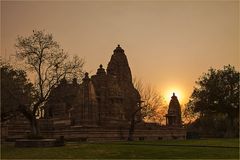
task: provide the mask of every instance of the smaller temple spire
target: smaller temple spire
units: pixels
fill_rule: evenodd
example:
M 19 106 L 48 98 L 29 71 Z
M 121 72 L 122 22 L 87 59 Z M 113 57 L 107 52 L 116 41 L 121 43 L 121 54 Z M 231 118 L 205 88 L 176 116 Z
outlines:
M 73 85 L 77 85 L 78 83 L 77 82 L 77 78 L 73 78 L 72 83 Z
M 99 68 L 97 70 L 97 75 L 106 75 L 105 69 L 104 69 L 102 64 L 100 64 Z
M 82 80 L 84 81 L 82 82 L 89 82 L 90 80 L 88 72 L 87 73 L 86 71 L 85 76 Z
M 181 113 L 181 107 L 177 97 L 173 91 L 173 97 L 172 95 L 171 100 L 169 104 L 168 113 L 166 115 L 166 125 L 169 126 L 182 126 Z
M 173 92 L 173 94 L 171 98 L 172 99 L 177 99 L 177 95 L 176 97 L 175 92 Z
M 89 79 L 89 73 L 87 72 L 85 72 L 85 78 L 88 79 Z

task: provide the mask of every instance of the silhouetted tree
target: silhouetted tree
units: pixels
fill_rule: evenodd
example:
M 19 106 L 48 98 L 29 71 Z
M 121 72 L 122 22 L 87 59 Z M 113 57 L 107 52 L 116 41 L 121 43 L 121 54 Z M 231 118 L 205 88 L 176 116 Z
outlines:
M 164 119 L 164 113 L 165 115 L 167 110 L 166 106 L 163 105 L 163 99 L 156 89 L 152 86 L 143 82 L 142 80 L 138 79 L 135 78 L 133 81 L 134 87 L 139 91 L 141 98 L 142 102 L 143 100 L 141 112 L 143 120 L 147 122 L 149 122 L 162 123 Z
M 208 131 L 212 130 L 215 134 L 220 130 L 222 130 L 217 128 L 223 128 L 222 123 L 218 123 L 221 121 L 229 122 L 227 126 L 225 134 L 231 133 L 231 135 L 238 134 L 239 114 L 239 72 L 235 70 L 234 66 L 228 65 L 229 66 L 224 66 L 222 70 L 218 70 L 211 68 L 207 71 L 209 72 L 203 74 L 196 83 L 197 84 L 190 98 L 190 100 L 187 106 L 187 110 L 191 113 L 198 114 L 199 118 L 195 123 L 197 123 L 202 127 L 209 127 L 209 130 L 204 131 Z M 206 125 L 200 125 L 204 123 Z
M 189 125 L 193 122 L 198 118 L 199 118 L 199 113 L 197 113 L 193 112 L 191 107 L 189 107 L 189 103 L 185 104 L 185 105 L 182 116 L 184 125 Z
M 15 69 L 11 66 L 8 64 L 3 64 L 2 62 L 1 67 L 1 121 L 3 122 L 12 118 L 18 115 L 19 107 L 23 105 L 27 105 L 31 104 L 32 100 L 32 95 L 33 85 L 31 84 L 27 78 L 26 72 L 22 70 Z
M 83 60 L 75 56 L 71 61 L 66 53 L 61 49 L 59 45 L 53 38 L 52 34 L 45 33 L 44 31 L 33 31 L 33 34 L 27 37 L 23 37 L 21 36 L 17 38 L 16 49 L 16 53 L 18 58 L 23 61 L 31 75 L 35 78 L 33 102 L 27 106 L 26 104 L 21 107 L 21 111 L 30 122 L 32 130 L 32 134 L 37 135 L 39 134 L 39 130 L 36 118 L 38 109 L 43 108 L 49 97 L 50 93 L 59 82 L 63 78 L 68 78 L 78 74 L 80 78 L 82 74 Z
M 138 91 L 141 97 L 142 102 L 141 103 L 137 109 L 131 114 L 131 120 L 129 129 L 129 133 L 128 140 L 131 141 L 133 140 L 133 136 L 136 124 L 140 123 L 143 120 L 147 122 L 152 122 L 161 123 L 163 119 L 163 115 L 164 109 L 166 112 L 166 108 L 162 106 L 162 98 L 152 86 L 144 84 L 143 81 L 139 80 L 136 79 L 136 77 L 133 81 L 134 86 Z M 138 118 L 137 115 L 138 112 L 141 112 L 141 119 Z

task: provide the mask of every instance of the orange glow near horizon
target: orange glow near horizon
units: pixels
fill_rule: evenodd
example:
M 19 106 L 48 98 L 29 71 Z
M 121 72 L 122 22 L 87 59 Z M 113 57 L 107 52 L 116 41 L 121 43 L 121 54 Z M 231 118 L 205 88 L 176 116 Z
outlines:
M 53 37 L 70 56 L 76 55 L 85 60 L 84 69 L 91 75 L 95 74 L 100 64 L 106 69 L 109 61 L 118 43 L 125 50 L 132 76 L 141 79 L 151 85 L 155 86 L 159 93 L 164 99 L 164 103 L 168 104 L 174 91 L 182 107 L 183 108 L 192 92 L 196 80 L 211 67 L 217 69 L 219 69 L 226 65 L 230 64 L 240 69 L 239 56 L 239 1 L 166 1 L 157 1 L 43 1 L 1 1 L 1 58 L 11 61 L 15 65 L 17 64 L 13 56 L 16 52 L 14 46 L 17 36 L 21 36 L 26 37 L 32 34 L 32 30 L 44 30 L 48 33 L 52 33 Z
M 173 94 L 174 92 L 175 94 L 176 95 L 178 99 L 180 104 L 183 105 L 184 102 L 186 101 L 185 98 L 184 92 L 179 88 L 175 87 L 177 88 L 171 88 L 165 91 L 164 95 L 164 99 L 165 99 L 167 103 L 169 103 Z

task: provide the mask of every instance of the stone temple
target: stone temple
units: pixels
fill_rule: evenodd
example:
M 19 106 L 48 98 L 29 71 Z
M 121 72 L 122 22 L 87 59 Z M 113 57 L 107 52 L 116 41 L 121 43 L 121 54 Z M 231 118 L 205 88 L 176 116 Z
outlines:
M 97 70 L 96 75 L 89 77 L 88 73 L 85 73 L 85 76 L 82 80 L 82 84 L 77 84 L 76 80 L 75 78 L 71 84 L 68 84 L 64 78 L 58 87 L 51 93 L 49 102 L 46 104 L 45 113 L 45 118 L 51 118 L 55 120 L 60 120 L 69 119 L 71 121 L 71 125 L 78 126 L 106 126 L 127 125 L 130 119 L 130 114 L 134 112 L 139 107 L 141 98 L 139 93 L 134 87 L 132 81 L 132 77 L 127 58 L 125 54 L 123 49 L 118 45 L 113 54 L 106 70 L 106 72 L 101 64 Z M 140 111 L 137 117 L 141 118 Z
M 106 69 L 104 69 L 103 65 L 100 65 L 95 74 L 90 77 L 88 73 L 85 74 L 81 84 L 78 84 L 76 79 L 73 79 L 71 83 L 68 82 L 63 78 L 60 83 L 50 94 L 49 100 L 45 106 L 43 115 L 38 121 L 40 128 L 41 134 L 50 138 L 56 138 L 63 135 L 65 139 L 74 140 L 126 140 L 128 136 L 131 119 L 131 115 L 141 106 L 141 98 L 139 93 L 134 87 L 132 81 L 132 74 L 124 50 L 118 45 L 114 51 Z M 169 107 L 168 113 L 166 116 L 166 125 L 162 126 L 158 124 L 142 122 L 136 125 L 133 137 L 137 140 L 152 139 L 150 140 L 169 139 L 185 139 L 186 133 L 185 129 L 182 126 L 180 105 L 175 95 L 173 95 Z M 3 125 L 4 131 L 4 137 L 9 139 L 20 138 L 30 132 L 29 124 L 25 119 L 11 120 L 7 125 L 7 130 Z M 142 119 L 141 112 L 138 112 L 135 117 L 138 121 Z
M 168 114 L 166 116 L 166 125 L 171 126 L 181 126 L 182 124 L 181 113 L 181 109 L 180 104 L 176 96 L 175 97 L 175 93 L 173 93 L 173 97 L 172 95 L 168 110 Z

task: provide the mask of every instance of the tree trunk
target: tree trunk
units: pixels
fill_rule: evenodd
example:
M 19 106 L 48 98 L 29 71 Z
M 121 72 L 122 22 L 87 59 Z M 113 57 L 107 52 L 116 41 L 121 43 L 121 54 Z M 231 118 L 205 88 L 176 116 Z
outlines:
M 133 135 L 135 127 L 135 117 L 132 117 L 132 118 L 129 130 L 128 141 L 133 141 Z
M 19 105 L 19 110 L 26 118 L 26 119 L 30 122 L 31 132 L 33 136 L 39 136 L 40 132 L 37 121 L 35 114 L 35 111 L 31 111 L 33 112 L 27 110 L 27 106 L 23 105 Z
M 131 118 L 131 122 L 129 130 L 128 141 L 133 141 L 133 136 L 135 128 L 135 124 L 136 124 L 139 122 L 135 120 L 136 115 L 140 110 L 141 112 L 142 107 L 140 107 L 138 108 L 132 113 Z
M 39 132 L 40 133 L 38 125 L 37 120 L 35 116 L 33 116 L 31 122 L 30 122 L 32 134 L 34 136 L 39 136 Z

